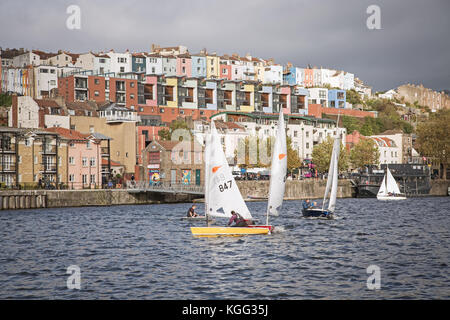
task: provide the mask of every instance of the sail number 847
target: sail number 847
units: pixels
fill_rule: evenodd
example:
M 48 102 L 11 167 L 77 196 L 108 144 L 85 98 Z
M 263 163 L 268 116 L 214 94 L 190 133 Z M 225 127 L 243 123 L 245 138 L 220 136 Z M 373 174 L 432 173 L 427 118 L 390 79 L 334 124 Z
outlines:
M 227 181 L 222 184 L 222 183 L 218 185 L 220 192 L 223 192 L 228 189 L 232 187 L 232 180 L 228 180 L 230 181 Z

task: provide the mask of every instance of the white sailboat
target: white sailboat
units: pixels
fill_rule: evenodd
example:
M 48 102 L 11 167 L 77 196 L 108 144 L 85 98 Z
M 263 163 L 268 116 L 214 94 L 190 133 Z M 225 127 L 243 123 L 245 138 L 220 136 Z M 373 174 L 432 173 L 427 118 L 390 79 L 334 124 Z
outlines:
M 406 196 L 400 192 L 399 186 L 398 185 L 395 179 L 390 171 L 388 167 L 386 169 L 386 173 L 380 186 L 380 188 L 377 194 L 377 199 L 380 200 L 405 200 Z
M 338 133 L 338 135 L 334 140 L 332 153 L 329 168 L 327 181 L 326 188 L 323 201 L 322 208 L 314 208 L 302 209 L 303 216 L 308 217 L 324 217 L 331 218 L 335 211 L 336 200 L 337 196 L 338 180 L 338 167 L 340 151 L 341 143 L 341 139 Z M 328 207 L 326 208 L 327 200 L 328 202 Z
M 284 198 L 286 177 L 287 165 L 287 148 L 284 116 L 282 110 L 280 110 L 277 133 L 272 156 L 270 181 L 269 188 L 269 194 L 267 210 L 266 225 L 269 225 L 269 215 L 273 215 L 278 216 Z
M 251 223 L 252 216 L 241 194 L 233 176 L 222 148 L 219 136 L 215 127 L 214 121 L 211 121 L 211 133 L 206 137 L 205 156 L 205 212 L 207 217 L 220 217 L 224 218 L 231 217 L 231 211 L 235 211 L 241 215 L 245 220 Z M 270 229 L 259 226 L 258 228 L 248 227 L 218 227 L 208 226 L 206 227 L 191 227 L 191 231 L 194 236 L 203 237 L 226 236 L 236 236 L 252 234 L 265 234 L 269 233 Z

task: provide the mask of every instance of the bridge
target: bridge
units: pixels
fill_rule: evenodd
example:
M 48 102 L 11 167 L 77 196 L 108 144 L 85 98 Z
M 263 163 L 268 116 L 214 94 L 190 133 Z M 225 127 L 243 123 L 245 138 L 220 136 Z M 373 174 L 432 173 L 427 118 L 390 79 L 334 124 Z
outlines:
M 157 184 L 144 181 L 127 181 L 126 189 L 130 193 L 141 193 L 152 192 L 161 193 L 184 194 L 199 195 L 204 196 L 204 190 L 203 186 L 199 185 L 190 185 L 179 183 L 171 184 L 173 183 L 159 183 Z

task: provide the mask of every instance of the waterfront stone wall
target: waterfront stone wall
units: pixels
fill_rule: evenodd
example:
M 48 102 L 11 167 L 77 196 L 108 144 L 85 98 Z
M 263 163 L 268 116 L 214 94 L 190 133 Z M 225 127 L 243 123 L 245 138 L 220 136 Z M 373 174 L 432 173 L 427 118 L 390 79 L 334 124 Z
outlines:
M 290 180 L 286 181 L 285 196 L 285 200 L 308 199 L 318 199 L 323 198 L 326 186 L 326 180 L 317 180 L 309 179 L 307 180 Z M 240 190 L 244 198 L 267 198 L 269 189 L 269 181 L 237 181 Z M 337 198 L 347 198 L 353 196 L 353 190 L 349 180 L 339 180 Z
M 0 210 L 43 208 L 70 207 L 97 206 L 122 205 L 145 204 L 170 203 L 190 202 L 199 197 L 197 196 L 182 194 L 164 194 L 152 192 L 148 193 L 139 193 L 135 194 L 123 189 L 116 190 L 18 190 L 0 191 Z M 309 179 L 300 181 L 295 180 L 286 182 L 285 200 L 307 199 L 322 199 L 326 185 L 326 180 L 317 180 Z M 268 197 L 269 181 L 237 181 L 240 191 L 245 199 L 264 199 Z M 450 181 L 433 180 L 430 196 L 447 196 L 450 185 Z M 343 198 L 354 197 L 354 191 L 349 180 L 340 180 L 338 187 L 338 197 Z

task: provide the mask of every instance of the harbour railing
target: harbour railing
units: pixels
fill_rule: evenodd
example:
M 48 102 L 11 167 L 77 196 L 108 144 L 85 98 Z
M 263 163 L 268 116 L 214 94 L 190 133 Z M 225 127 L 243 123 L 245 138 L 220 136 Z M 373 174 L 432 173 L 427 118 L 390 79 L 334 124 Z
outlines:
M 187 184 L 177 182 L 173 183 L 169 182 L 160 182 L 138 181 L 127 181 L 126 186 L 127 191 L 131 193 L 150 192 L 173 193 L 197 194 L 202 195 L 204 194 L 204 189 L 203 185 Z

